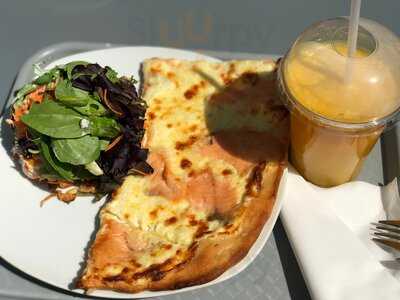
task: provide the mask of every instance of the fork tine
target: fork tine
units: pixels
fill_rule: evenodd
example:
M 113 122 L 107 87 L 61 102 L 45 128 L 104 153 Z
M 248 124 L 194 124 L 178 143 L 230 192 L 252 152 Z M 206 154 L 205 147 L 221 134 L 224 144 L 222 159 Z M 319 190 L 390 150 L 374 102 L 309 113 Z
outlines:
M 382 220 L 378 222 L 382 224 L 389 225 L 399 227 L 400 227 L 400 220 L 395 220 L 397 221 L 391 220 Z
M 400 234 L 400 229 L 394 228 L 395 227 L 385 226 L 386 225 L 382 226 L 378 225 L 379 226 L 376 226 L 375 230 L 378 229 L 376 230 L 381 230 L 388 231 L 392 233 Z
M 400 235 L 396 235 L 388 233 L 382 232 L 374 232 L 373 234 L 377 236 L 386 237 L 391 239 L 400 241 Z
M 393 248 L 400 251 L 400 242 L 397 242 L 392 240 L 376 238 L 372 238 L 373 241 L 380 243 Z

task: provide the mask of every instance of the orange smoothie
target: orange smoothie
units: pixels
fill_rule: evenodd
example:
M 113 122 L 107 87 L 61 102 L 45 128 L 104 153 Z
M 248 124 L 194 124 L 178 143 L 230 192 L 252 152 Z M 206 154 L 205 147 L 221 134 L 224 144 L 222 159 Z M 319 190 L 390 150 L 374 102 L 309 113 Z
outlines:
M 371 53 L 359 48 L 351 60 L 346 56 L 347 48 L 344 42 L 321 43 L 309 41 L 298 45 L 285 59 L 283 65 L 286 90 L 302 109 L 293 108 L 291 114 L 291 162 L 306 179 L 320 186 L 329 187 L 350 181 L 358 175 L 363 161 L 375 144 L 383 129 L 384 125 L 370 126 L 364 129 L 352 130 L 339 129 L 321 121 L 320 117 L 329 121 L 351 124 L 369 122 L 373 121 L 388 115 L 398 109 L 398 86 L 391 70 L 382 60 Z M 317 118 L 310 117 L 313 113 Z

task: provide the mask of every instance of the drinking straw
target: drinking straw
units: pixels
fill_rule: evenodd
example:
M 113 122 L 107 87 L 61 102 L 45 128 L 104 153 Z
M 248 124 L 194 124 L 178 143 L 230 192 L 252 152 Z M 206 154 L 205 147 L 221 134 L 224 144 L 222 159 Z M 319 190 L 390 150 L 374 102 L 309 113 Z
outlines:
M 361 0 L 351 0 L 351 10 L 349 24 L 349 29 L 347 45 L 348 51 L 347 53 L 348 57 L 354 57 L 357 48 L 357 44 L 358 30 L 360 14 L 361 2 Z
M 348 36 L 347 45 L 347 57 L 348 57 L 346 65 L 346 69 L 344 79 L 345 79 L 345 83 L 349 84 L 351 80 L 353 71 L 353 63 L 351 59 L 353 56 L 354 58 L 357 48 L 358 31 L 359 23 L 361 3 L 361 0 L 351 0 L 351 4 Z

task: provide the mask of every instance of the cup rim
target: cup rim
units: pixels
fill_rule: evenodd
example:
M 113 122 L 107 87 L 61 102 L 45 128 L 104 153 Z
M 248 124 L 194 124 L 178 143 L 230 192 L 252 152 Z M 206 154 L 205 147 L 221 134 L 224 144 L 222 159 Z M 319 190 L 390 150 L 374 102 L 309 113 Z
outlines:
M 295 108 L 301 113 L 311 119 L 317 120 L 321 124 L 325 126 L 329 126 L 336 129 L 347 130 L 365 130 L 370 129 L 375 127 L 388 125 L 397 122 L 396 118 L 400 112 L 400 106 L 395 110 L 389 114 L 383 117 L 364 122 L 345 122 L 332 119 L 321 115 L 309 109 L 299 102 L 295 98 L 287 87 L 283 70 L 287 53 L 281 60 L 278 69 L 278 83 L 281 87 L 280 88 L 281 92 L 285 93 L 284 102 L 285 106 L 291 111 Z

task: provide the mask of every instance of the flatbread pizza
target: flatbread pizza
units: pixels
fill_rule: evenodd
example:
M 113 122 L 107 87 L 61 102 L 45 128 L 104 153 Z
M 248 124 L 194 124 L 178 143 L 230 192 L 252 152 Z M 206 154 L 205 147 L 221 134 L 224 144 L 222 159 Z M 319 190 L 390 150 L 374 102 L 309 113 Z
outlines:
M 288 135 L 288 113 L 278 99 L 275 81 L 276 62 L 270 60 L 215 62 L 153 58 L 143 62 L 142 97 L 147 104 L 142 147 L 148 149 L 147 162 L 155 172 L 149 175 L 133 175 L 127 176 L 100 213 L 100 227 L 88 255 L 85 268 L 77 286 L 86 290 L 95 289 L 109 289 L 133 293 L 148 290 L 176 289 L 209 282 L 240 261 L 247 253 L 259 235 L 272 210 L 282 174 L 287 163 Z

